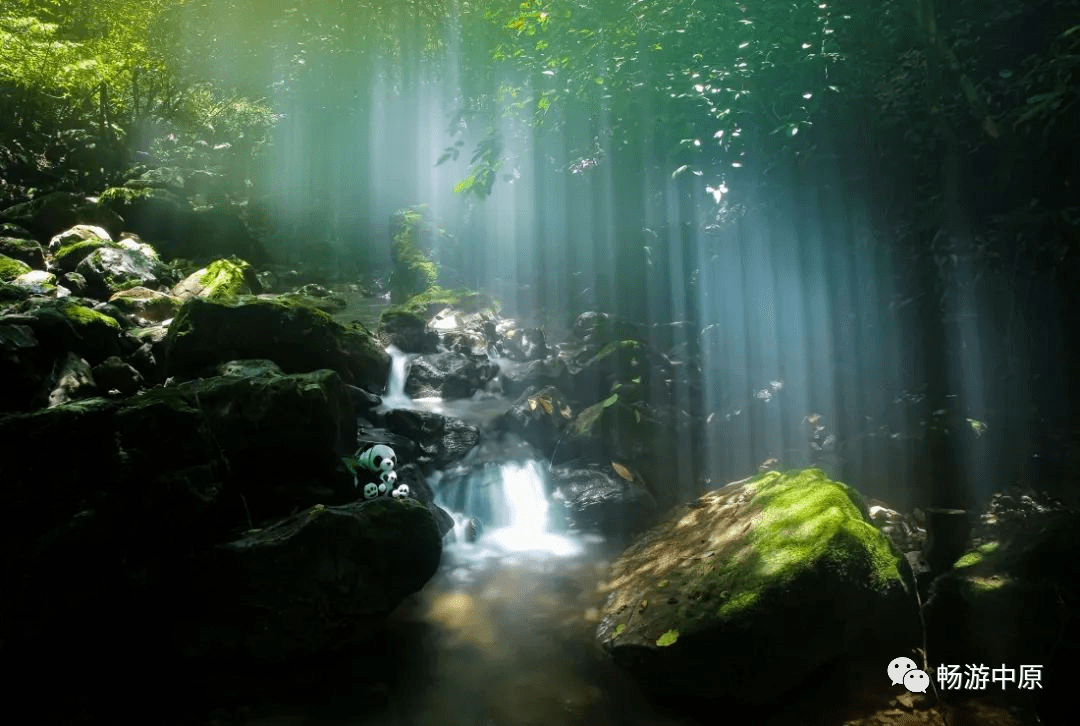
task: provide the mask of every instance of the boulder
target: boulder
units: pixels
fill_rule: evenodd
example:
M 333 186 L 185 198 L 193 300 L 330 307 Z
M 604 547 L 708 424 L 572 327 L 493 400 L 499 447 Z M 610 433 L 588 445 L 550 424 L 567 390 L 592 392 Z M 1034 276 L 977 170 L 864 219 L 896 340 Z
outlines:
M 291 304 L 274 298 L 243 299 L 235 304 L 222 304 L 194 298 L 183 305 L 170 326 L 166 343 L 166 376 L 197 376 L 221 363 L 236 359 L 259 358 L 274 360 L 284 371 L 292 373 L 328 367 L 338 372 L 345 381 L 374 393 L 384 390 L 389 375 L 390 359 L 369 330 L 357 325 L 343 326 L 324 313 L 302 305 Z
M 88 295 L 102 299 L 106 299 L 119 290 L 137 286 L 156 285 L 161 268 L 153 261 L 122 248 L 101 247 L 90 252 L 77 266 L 76 270 L 86 281 Z
M 428 329 L 427 320 L 421 315 L 413 311 L 400 308 L 385 310 L 381 316 L 378 330 L 380 338 L 389 345 L 393 345 L 402 351 L 408 353 L 434 353 L 438 350 L 439 337 L 437 333 Z
M 45 268 L 44 252 L 41 244 L 32 239 L 7 236 L 0 236 L 0 254 L 23 262 L 32 268 L 40 270 Z
M 414 460 L 426 470 L 441 468 L 461 459 L 476 446 L 480 438 L 480 433 L 477 428 L 460 420 L 431 412 L 403 409 L 394 409 L 385 414 L 385 427 L 394 434 L 415 442 L 420 449 Z
M 92 368 L 93 379 L 97 385 L 99 391 L 104 394 L 118 394 L 124 396 L 131 396 L 142 387 L 144 382 L 141 373 L 135 368 L 116 356 L 112 356 L 103 361 Z
M 182 302 L 195 297 L 216 302 L 226 303 L 235 301 L 240 295 L 250 295 L 261 290 L 260 286 L 251 265 L 245 261 L 237 258 L 216 260 L 205 267 L 193 273 L 172 288 L 172 295 Z
M 419 590 L 437 570 L 441 555 L 441 536 L 434 518 L 425 506 L 414 499 L 381 498 L 339 506 L 315 506 L 265 528 L 247 532 L 243 537 L 212 549 L 197 561 L 188 591 L 199 595 L 191 599 L 190 616 L 180 620 L 173 629 L 175 647 L 187 657 L 241 660 L 258 663 L 276 663 L 353 648 L 374 637 L 381 622 L 407 596 Z
M 412 397 L 440 397 L 444 399 L 468 398 L 483 388 L 497 374 L 498 368 L 495 363 L 485 357 L 476 357 L 460 353 L 447 351 L 442 353 L 419 355 L 412 359 L 405 385 L 405 392 Z
M 56 276 L 49 272 L 39 269 L 35 269 L 20 275 L 13 280 L 11 284 L 25 289 L 33 295 L 38 296 L 49 296 L 57 293 L 57 283 Z
M 109 302 L 128 315 L 145 324 L 160 323 L 173 318 L 181 305 L 181 300 L 171 295 L 146 288 L 137 286 L 115 293 L 109 298 Z
M 646 688 L 668 703 L 761 704 L 773 703 L 830 664 L 870 658 L 880 660 L 882 652 L 905 653 L 918 642 L 919 632 L 914 585 L 904 558 L 867 519 L 865 505 L 855 491 L 812 469 L 785 473 L 771 472 L 706 494 L 644 534 L 613 563 L 597 637 L 604 648 Z
M 48 397 L 48 404 L 50 408 L 75 400 L 88 398 L 96 394 L 98 390 L 93 377 L 91 368 L 87 362 L 73 353 L 69 354 L 59 363 L 53 373 L 53 388 Z
M 641 477 L 618 462 L 613 462 L 608 466 L 559 466 L 551 468 L 551 481 L 555 491 L 553 498 L 562 503 L 567 521 L 578 531 L 599 534 L 612 541 L 627 543 L 629 537 L 638 533 L 654 522 L 658 513 L 657 504 Z
M 0 281 L 12 283 L 18 277 L 31 271 L 31 267 L 23 261 L 19 260 L 0 254 Z
M 958 665 L 978 663 L 1014 668 L 1019 679 L 1022 663 L 1039 665 L 1039 687 L 1022 689 L 1010 683 L 1003 695 L 1013 706 L 1037 709 L 1049 721 L 1067 723 L 1074 706 L 1071 698 L 1076 660 L 1080 655 L 1080 631 L 1076 628 L 1075 605 L 1080 599 L 1080 512 L 1062 508 L 1022 513 L 1003 511 L 1002 500 L 1009 497 L 997 495 L 990 516 L 997 519 L 996 525 L 983 532 L 982 542 L 955 561 L 950 571 L 934 580 L 924 610 L 929 651 L 937 663 Z

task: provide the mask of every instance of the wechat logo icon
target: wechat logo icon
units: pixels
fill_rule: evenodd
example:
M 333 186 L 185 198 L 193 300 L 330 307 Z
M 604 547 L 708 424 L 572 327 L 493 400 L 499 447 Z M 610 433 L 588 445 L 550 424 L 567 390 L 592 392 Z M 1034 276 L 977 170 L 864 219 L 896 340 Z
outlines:
M 903 685 L 910 693 L 925 693 L 929 685 L 929 676 L 923 671 L 918 669 L 914 661 L 906 657 L 899 657 L 894 659 L 889 663 L 887 671 L 892 685 Z

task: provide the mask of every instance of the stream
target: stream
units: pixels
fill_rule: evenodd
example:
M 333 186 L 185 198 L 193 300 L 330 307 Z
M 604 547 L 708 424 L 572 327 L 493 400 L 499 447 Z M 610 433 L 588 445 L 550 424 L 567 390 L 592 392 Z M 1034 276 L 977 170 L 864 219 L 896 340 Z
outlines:
M 595 726 L 680 724 L 653 711 L 628 678 L 619 673 L 593 639 L 603 595 L 597 590 L 613 553 L 598 536 L 567 534 L 552 507 L 547 462 L 517 457 L 517 449 L 506 453 L 515 460 L 499 461 L 488 446 L 487 463 L 438 472 L 429 478 L 438 504 L 454 516 L 455 530 L 447 535 L 439 571 L 425 587 L 401 605 L 390 619 L 387 643 L 398 651 L 387 655 L 386 686 L 349 682 L 347 661 L 333 677 L 334 683 L 250 709 L 244 722 L 256 726 L 284 724 L 384 724 L 388 726 Z M 486 396 L 462 401 L 410 400 L 404 393 L 406 356 L 390 348 L 394 364 L 383 407 L 424 409 L 482 425 L 510 405 L 504 397 Z M 471 518 L 482 526 L 471 542 L 465 532 Z

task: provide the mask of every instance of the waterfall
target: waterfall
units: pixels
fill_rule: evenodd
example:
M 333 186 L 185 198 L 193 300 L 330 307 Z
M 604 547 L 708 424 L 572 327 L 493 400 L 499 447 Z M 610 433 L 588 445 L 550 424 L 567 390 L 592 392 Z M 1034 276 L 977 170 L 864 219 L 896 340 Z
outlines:
M 580 542 L 554 532 L 550 516 L 544 464 L 535 460 L 521 462 L 489 463 L 478 468 L 446 473 L 435 484 L 438 503 L 454 515 L 456 540 L 462 543 L 465 523 L 472 518 L 480 523 L 481 535 L 477 545 L 493 547 L 502 552 L 545 552 L 558 556 L 571 556 L 581 551 Z
M 409 356 L 391 344 L 385 351 L 390 355 L 392 364 L 386 392 L 383 398 L 383 405 L 387 408 L 405 408 L 410 406 L 412 402 L 404 391 L 408 370 Z

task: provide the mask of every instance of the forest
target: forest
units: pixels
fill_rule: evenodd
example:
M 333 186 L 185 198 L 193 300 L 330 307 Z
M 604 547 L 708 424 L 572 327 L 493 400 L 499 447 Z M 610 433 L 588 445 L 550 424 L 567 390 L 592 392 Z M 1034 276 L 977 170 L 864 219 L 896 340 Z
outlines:
M 63 671 L 75 679 L 115 637 L 132 662 L 168 663 L 192 700 L 177 723 L 559 724 L 706 723 L 730 696 L 759 723 L 892 723 L 889 707 L 921 723 L 1051 724 L 1068 707 L 1067 671 L 1080 653 L 1075 566 L 1080 448 L 1080 192 L 1080 0 L 318 0 L 3 0 L 0 10 L 0 503 L 16 524 L 1 538 L 0 657 L 44 665 L 57 647 L 80 652 Z M 835 619 L 849 626 L 794 643 L 776 602 L 817 602 L 836 586 L 817 564 L 774 587 L 764 575 L 817 545 L 780 545 L 809 509 L 829 523 L 839 509 L 885 536 L 838 534 L 844 602 L 809 606 L 799 629 Z M 1042 663 L 1045 691 L 946 694 L 947 662 Z M 933 677 L 915 705 L 864 687 L 858 641 L 893 650 Z M 43 722 L 125 723 L 138 711 L 95 680 L 42 716 Z M 521 506 L 543 514 L 525 549 L 549 547 L 528 590 L 500 532 L 520 526 Z M 845 696 L 841 720 L 791 714 L 822 707 L 815 678 Z M 319 679 L 366 705 L 310 710 Z M 758 654 L 738 672 L 716 662 L 716 652 L 785 653 L 792 669 Z M 357 652 L 374 642 L 393 650 L 393 676 Z M 538 644 L 522 616 L 538 601 L 540 624 L 559 652 Z M 514 670 L 558 701 L 526 696 L 501 675 Z M 157 712 L 177 694 L 137 681 Z M 865 572 L 848 560 L 850 539 L 871 552 Z M 853 636 L 873 612 L 896 627 Z M 703 528 L 702 545 L 670 523 L 681 517 Z M 379 567 L 338 550 L 382 552 Z M 761 520 L 744 508 L 795 507 Z M 655 565 L 698 548 L 671 572 Z M 884 583 L 870 595 L 843 578 Z M 721 553 L 707 574 L 689 563 Z

